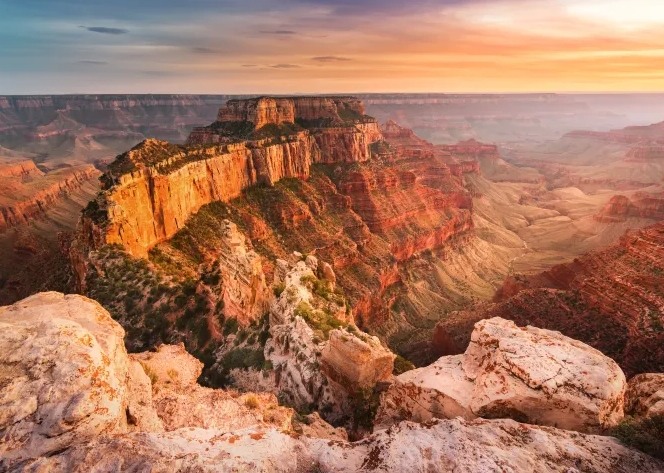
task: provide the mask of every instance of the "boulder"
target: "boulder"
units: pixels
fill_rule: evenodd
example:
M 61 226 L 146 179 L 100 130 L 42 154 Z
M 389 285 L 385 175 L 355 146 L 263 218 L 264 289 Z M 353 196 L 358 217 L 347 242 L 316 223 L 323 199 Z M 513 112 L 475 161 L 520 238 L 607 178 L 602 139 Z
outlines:
M 197 383 L 204 365 L 186 351 L 183 345 L 161 345 L 157 351 L 131 355 L 143 368 L 152 380 L 152 404 L 167 433 L 185 427 L 192 427 L 228 430 L 240 429 L 255 425 L 267 425 L 287 430 L 291 428 L 292 410 L 279 405 L 275 395 L 267 393 L 254 394 L 254 393 L 241 394 L 237 392 L 203 387 Z
M 401 419 L 424 421 L 434 418 L 449 418 L 460 416 L 470 420 L 475 417 L 494 418 L 510 418 L 523 422 L 546 425 L 584 432 L 598 432 L 615 425 L 624 417 L 623 407 L 626 384 L 624 375 L 616 363 L 593 348 L 555 332 L 532 327 L 520 328 L 510 321 L 496 318 L 477 322 L 468 348 L 463 355 L 442 358 L 432 365 L 400 375 L 384 395 L 377 422 L 381 429 Z
M 391 379 L 394 366 L 395 355 L 381 344 L 379 339 L 361 332 L 353 333 L 338 329 L 330 332 L 330 338 L 322 352 L 321 365 L 322 370 L 328 377 L 344 387 L 351 393 L 357 390 L 371 389 L 378 383 L 387 381 Z
M 664 415 L 664 374 L 658 373 L 644 373 L 636 376 L 629 381 L 625 402 L 625 409 L 627 414 L 637 417 L 649 417 L 657 415 Z
M 0 308 L 0 459 L 0 466 L 6 466 L 25 459 L 54 453 L 75 444 L 89 441 L 102 434 L 127 432 L 126 410 L 128 403 L 127 381 L 129 361 L 123 343 L 124 331 L 99 304 L 85 297 L 49 292 L 35 295 L 7 307 Z

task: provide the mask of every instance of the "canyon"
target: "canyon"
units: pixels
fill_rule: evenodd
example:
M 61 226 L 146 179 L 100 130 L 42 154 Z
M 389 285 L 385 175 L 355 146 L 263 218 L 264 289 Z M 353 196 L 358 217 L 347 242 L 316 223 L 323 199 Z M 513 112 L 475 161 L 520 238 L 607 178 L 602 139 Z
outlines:
M 660 419 L 664 300 L 660 298 L 663 247 L 660 145 L 664 135 L 661 124 L 602 131 L 568 129 L 580 117 L 602 116 L 611 124 L 626 119 L 602 113 L 576 97 L 548 95 L 514 96 L 385 96 L 210 97 L 172 96 L 3 99 L 1 118 L 13 124 L 2 129 L 0 171 L 0 244 L 8 257 L 0 268 L 0 304 L 15 304 L 0 310 L 0 361 L 29 373 L 41 373 L 42 385 L 20 375 L 1 385 L 11 416 L 0 422 L 0 436 L 9 440 L 2 466 L 13 471 L 58 471 L 104 469 L 109 455 L 138 468 L 176 463 L 183 468 L 232 468 L 257 471 L 332 470 L 416 471 L 443 464 L 462 472 L 507 465 L 517 471 L 556 471 L 582 463 L 585 471 L 661 471 L 661 463 L 627 445 L 657 456 L 659 447 L 636 441 L 633 433 Z M 441 140 L 452 128 L 435 114 L 474 109 L 485 125 L 506 104 L 517 104 L 509 126 L 535 112 L 554 121 L 569 113 L 579 114 L 554 132 L 486 140 L 492 133 L 460 125 L 464 134 Z M 29 361 L 55 347 L 74 347 L 53 372 Z M 42 388 L 59 394 L 62 407 L 40 406 Z M 429 109 L 436 126 L 425 133 L 413 114 Z M 38 406 L 21 407 L 12 392 L 33 393 Z M 67 370 L 79 370 L 68 388 L 56 375 Z M 79 293 L 91 298 L 50 293 L 22 298 L 45 289 Z M 488 450 L 485 464 L 469 453 Z M 108 153 L 120 146 L 131 149 L 111 158 Z M 394 456 L 404 454 L 418 465 L 404 464 Z M 51 418 L 42 429 L 34 420 Z M 68 426 L 61 434 L 59 414 Z

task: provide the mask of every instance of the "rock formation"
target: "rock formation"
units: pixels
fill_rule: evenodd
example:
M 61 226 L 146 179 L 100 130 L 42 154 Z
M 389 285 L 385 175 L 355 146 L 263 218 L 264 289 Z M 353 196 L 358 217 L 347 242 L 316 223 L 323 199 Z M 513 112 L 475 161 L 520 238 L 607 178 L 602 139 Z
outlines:
M 614 439 L 519 423 L 508 419 L 486 420 L 433 420 L 425 423 L 403 422 L 352 444 L 316 415 L 307 417 L 304 426 L 295 421 L 293 410 L 278 406 L 273 395 L 229 392 L 201 387 L 195 383 L 202 365 L 179 346 L 163 346 L 155 351 L 128 356 L 121 343 L 123 331 L 98 304 L 84 297 L 45 292 L 0 310 L 0 403 L 1 470 L 15 472 L 79 472 L 117 470 L 294 472 L 298 471 L 351 472 L 364 470 L 390 472 L 441 471 L 465 472 L 510 470 L 548 473 L 580 469 L 592 473 L 640 471 L 646 473 L 663 471 L 664 464 L 620 444 Z
M 441 320 L 440 326 L 457 339 L 460 347 L 466 346 L 470 338 L 471 322 L 492 317 L 500 317 L 512 320 L 521 325 L 530 324 L 561 332 L 565 335 L 591 345 L 616 361 L 629 378 L 639 373 L 660 372 L 664 367 L 664 295 L 662 291 L 664 270 L 664 224 L 658 223 L 643 229 L 628 231 L 618 243 L 586 254 L 567 264 L 558 265 L 540 274 L 510 276 L 496 296 L 497 303 L 461 313 L 455 317 Z
M 271 292 L 267 286 L 260 256 L 253 250 L 247 250 L 244 236 L 237 228 L 235 224 L 227 220 L 223 222 L 223 226 L 220 230 L 222 237 L 222 245 L 219 260 L 219 265 L 223 288 L 223 293 L 222 297 L 225 316 L 236 319 L 240 324 L 246 326 L 251 321 L 258 320 L 267 310 L 271 296 Z
M 302 97 L 282 98 L 260 97 L 249 100 L 229 100 L 220 110 L 217 118 L 218 122 L 252 122 L 257 129 L 269 124 L 295 123 L 297 119 L 304 120 L 327 120 L 341 125 L 350 119 L 359 119 L 366 115 L 364 107 L 361 100 L 354 97 Z
M 355 334 L 340 330 L 332 330 L 329 336 L 329 341 L 323 349 L 321 359 L 321 368 L 328 377 L 346 388 L 350 394 L 358 390 L 371 389 L 377 384 L 391 379 L 394 366 L 395 355 L 387 349 L 382 346 L 378 338 L 362 333 Z
M 0 163 L 0 232 L 44 216 L 47 211 L 57 205 L 58 201 L 75 192 L 83 186 L 91 182 L 95 182 L 100 173 L 93 165 L 83 165 L 56 170 L 45 174 L 36 167 L 32 161 L 19 162 Z
M 621 195 L 613 196 L 599 214 L 594 216 L 595 220 L 604 223 L 624 222 L 631 217 L 647 218 L 657 220 L 664 220 L 664 196 L 661 194 L 651 194 L 643 192 L 636 192 L 631 198 Z
M 346 322 L 346 312 L 343 298 L 336 294 L 315 289 L 330 283 L 318 280 L 316 276 L 317 269 L 322 266 L 315 257 L 309 256 L 306 262 L 300 261 L 292 267 L 280 259 L 275 277 L 282 284 L 283 292 L 273 303 L 270 310 L 270 330 L 272 337 L 265 346 L 265 358 L 270 360 L 276 372 L 275 389 L 290 398 L 295 405 L 304 406 L 316 405 L 320 409 L 327 412 L 328 419 L 340 419 L 349 407 L 349 397 L 359 390 L 372 390 L 376 384 L 391 380 L 395 355 L 381 345 L 377 338 L 361 332 Z
M 658 373 L 644 373 L 636 376 L 629 381 L 625 402 L 625 413 L 638 417 L 648 417 L 660 415 L 664 415 L 664 374 Z
M 279 406 L 276 397 L 270 394 L 242 394 L 206 388 L 196 384 L 203 365 L 184 351 L 183 346 L 162 346 L 155 352 L 127 355 L 123 343 L 124 331 L 98 303 L 81 296 L 67 296 L 52 292 L 38 294 L 11 306 L 0 308 L 0 402 L 2 406 L 0 417 L 0 468 L 4 471 L 39 456 L 51 456 L 74 445 L 86 444 L 103 435 L 116 435 L 138 430 L 143 435 L 149 432 L 169 432 L 184 428 L 211 428 L 223 431 L 253 427 L 291 430 L 293 411 Z M 320 419 L 311 419 L 315 424 L 310 430 L 318 432 L 331 432 Z
M 519 421 L 585 432 L 597 432 L 615 425 L 623 418 L 623 402 L 626 386 L 625 376 L 615 362 L 588 346 L 557 333 L 532 327 L 519 328 L 512 322 L 497 318 L 478 322 L 473 332 L 470 345 L 464 355 L 443 357 L 430 366 L 402 374 L 383 396 L 377 423 L 383 427 L 400 420 L 428 421 L 432 418 L 476 417 L 495 418 L 509 417 Z
M 134 256 L 145 257 L 149 249 L 174 235 L 201 206 L 216 201 L 228 201 L 239 196 L 243 190 L 258 184 L 271 185 L 286 177 L 307 179 L 313 162 L 338 162 L 366 160 L 370 155 L 369 144 L 381 136 L 374 119 L 360 114 L 362 106 L 353 101 L 319 98 L 306 101 L 262 98 L 254 100 L 231 102 L 219 112 L 219 121 L 207 129 L 194 131 L 188 147 L 175 146 L 165 142 L 148 140 L 118 158 L 104 177 L 104 189 L 82 220 L 78 247 L 81 254 L 109 243 L 121 244 Z M 300 115 L 292 115 L 301 107 L 303 120 L 328 120 L 332 109 L 336 115 L 343 114 L 345 121 L 333 121 L 318 131 L 280 131 L 261 134 L 245 142 L 233 127 L 230 139 L 214 140 L 214 130 L 240 123 L 259 132 L 269 125 L 277 126 L 287 121 L 291 122 Z M 342 112 L 353 115 L 349 120 Z
M 0 362 L 2 377 L 0 429 L 0 456 L 6 467 L 26 459 L 52 454 L 79 442 L 87 442 L 104 433 L 110 434 L 127 431 L 126 409 L 128 402 L 127 381 L 129 361 L 123 343 L 124 330 L 96 302 L 79 296 L 64 296 L 58 293 L 45 293 L 30 297 L 12 306 L 0 308 Z
M 535 473 L 559 473 L 576 470 L 591 473 L 629 473 L 633 472 L 656 473 L 664 468 L 662 463 L 636 451 L 630 450 L 611 438 L 585 435 L 567 431 L 516 423 L 510 420 L 480 421 L 468 422 L 457 419 L 418 424 L 406 422 L 356 443 L 351 443 L 293 436 L 270 429 L 249 429 L 227 432 L 218 430 L 186 429 L 169 434 L 135 434 L 113 437 L 103 437 L 89 444 L 74 447 L 56 456 L 40 458 L 23 465 L 15 471 L 24 472 L 80 473 L 111 468 L 119 464 L 130 470 L 164 470 L 213 472 L 219 470 L 285 473 L 312 471 L 348 473 L 360 471 L 375 471 L 385 473 L 432 471 L 468 473 L 483 471 L 527 471 Z

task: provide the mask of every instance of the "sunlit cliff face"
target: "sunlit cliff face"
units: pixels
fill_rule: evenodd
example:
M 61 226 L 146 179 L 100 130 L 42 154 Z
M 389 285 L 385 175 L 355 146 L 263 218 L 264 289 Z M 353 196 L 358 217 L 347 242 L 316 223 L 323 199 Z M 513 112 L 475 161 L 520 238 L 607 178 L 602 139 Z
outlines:
M 273 3 L 266 0 L 229 1 L 197 0 L 190 2 L 71 0 L 65 3 L 52 0 L 31 0 L 20 3 L 0 4 L 0 89 L 5 93 L 112 92 L 269 93 L 391 91 L 641 91 L 664 90 L 664 4 L 658 0 L 414 0 L 410 2 L 366 0 L 288 0 Z

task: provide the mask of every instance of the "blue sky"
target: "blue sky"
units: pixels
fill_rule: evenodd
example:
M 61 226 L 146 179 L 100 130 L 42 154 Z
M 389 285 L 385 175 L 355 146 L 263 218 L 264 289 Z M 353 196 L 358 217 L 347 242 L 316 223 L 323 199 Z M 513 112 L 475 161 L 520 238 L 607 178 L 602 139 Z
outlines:
M 431 91 L 469 92 L 504 91 L 664 90 L 664 2 L 657 0 L 413 0 L 408 2 L 393 0 L 195 0 L 191 1 L 121 0 L 0 0 L 0 94 L 59 93 L 248 93 Z

